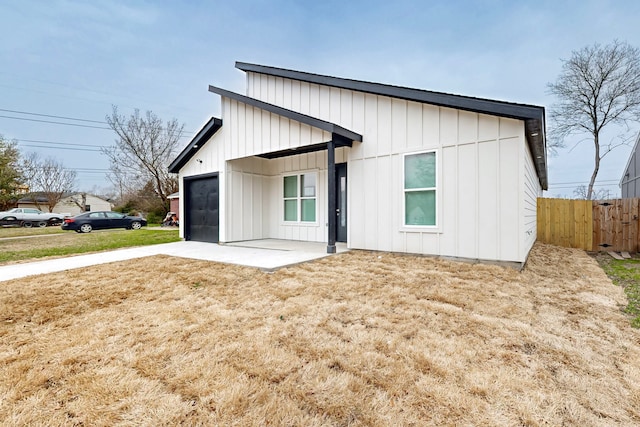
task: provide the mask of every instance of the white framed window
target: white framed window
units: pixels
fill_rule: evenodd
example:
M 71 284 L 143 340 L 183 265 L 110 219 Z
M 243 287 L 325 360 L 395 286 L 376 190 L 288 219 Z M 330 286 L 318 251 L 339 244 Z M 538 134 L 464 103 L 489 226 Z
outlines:
M 312 172 L 292 175 L 283 176 L 283 206 L 284 210 L 283 219 L 286 222 L 316 223 L 317 214 L 317 173 Z
M 435 151 L 429 151 L 419 153 L 405 154 L 403 161 L 403 196 L 404 218 L 404 226 L 413 227 L 435 227 L 437 224 L 437 160 Z

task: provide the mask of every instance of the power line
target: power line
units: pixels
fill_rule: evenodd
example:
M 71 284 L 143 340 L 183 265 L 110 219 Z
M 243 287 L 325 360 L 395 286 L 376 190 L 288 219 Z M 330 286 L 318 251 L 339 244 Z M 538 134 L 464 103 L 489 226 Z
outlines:
M 39 145 L 27 144 L 22 144 L 20 145 L 24 147 L 39 148 L 51 149 L 62 150 L 78 151 L 97 152 L 101 152 L 101 150 L 97 149 L 85 149 L 81 148 L 65 147 L 56 147 Z
M 42 120 L 25 118 L 17 117 L 10 116 L 0 115 L 0 118 L 5 118 L 17 120 L 45 123 L 62 125 L 78 127 L 91 128 L 108 130 L 112 129 L 108 127 L 102 127 L 72 123 L 68 123 L 53 121 Z
M 4 109 L 0 109 L 0 111 L 13 113 L 29 115 L 61 119 L 78 121 L 94 123 L 103 124 L 107 124 L 106 122 L 86 119 L 77 118 L 61 116 L 52 115 L 21 111 Z
M 578 182 L 571 182 L 551 183 L 548 185 L 585 185 L 589 183 L 585 181 L 580 181 Z M 595 184 L 604 184 L 613 183 L 617 183 L 620 181 L 617 179 L 612 179 L 610 180 L 600 180 L 595 182 Z
M 53 115 L 47 114 L 37 113 L 26 111 L 22 111 L 6 109 L 0 109 L 0 111 L 21 114 L 52 118 L 56 118 L 65 120 L 69 120 L 93 123 L 104 124 L 108 124 L 107 122 L 87 119 L 64 116 Z M 30 121 L 66 125 L 103 129 L 111 130 L 111 128 L 98 127 L 83 125 L 60 122 L 48 121 L 16 117 L 10 116 L 6 116 L 2 115 L 0 117 L 12 119 Z M 189 138 L 188 134 L 189 135 L 195 135 L 197 132 L 183 130 L 180 138 Z
M 583 181 L 579 181 L 577 182 L 562 182 L 550 184 L 548 185 L 566 185 L 575 184 L 579 185 L 581 184 L 585 184 L 585 182 Z M 620 181 L 617 179 L 609 179 L 607 180 L 598 180 L 597 182 L 599 183 L 612 182 L 616 183 Z
M 109 146 L 99 145 L 83 144 L 63 142 L 50 141 L 40 140 L 18 139 L 15 141 L 22 142 L 32 143 L 45 144 L 49 144 L 67 146 L 87 147 L 92 148 L 109 148 Z
M 558 189 L 576 188 L 576 186 L 575 185 L 555 186 L 549 185 L 549 188 Z M 594 187 L 612 187 L 616 185 L 617 184 L 614 183 L 610 184 L 594 184 Z M 583 185 L 587 186 L 584 184 L 583 184 Z
M 97 145 L 83 144 L 38 140 L 16 139 L 20 144 L 21 147 L 43 148 L 48 149 L 64 150 L 79 151 L 98 152 L 102 152 L 102 148 L 107 148 L 107 146 Z M 77 147 L 90 147 L 88 148 L 75 148 Z M 25 144 L 24 142 L 31 143 L 35 144 Z M 46 145 L 35 145 L 37 144 L 48 144 Z
M 73 171 L 77 172 L 81 174 L 105 174 L 113 172 L 109 169 L 89 168 L 81 168 L 65 167 L 64 169 L 66 170 Z
M 6 87 L 11 89 L 15 89 L 46 94 L 68 99 L 76 99 L 96 103 L 113 105 L 113 103 L 101 102 L 95 102 L 97 101 L 95 97 L 87 98 L 65 95 L 58 93 L 41 90 L 36 90 L 32 87 L 27 87 L 29 88 L 8 85 L 4 84 L 0 84 L 0 86 Z M 74 89 L 83 92 L 88 92 L 111 97 L 115 96 L 113 92 L 108 92 L 98 91 L 94 89 L 89 89 L 89 88 L 70 85 L 63 83 L 39 79 L 29 79 L 32 80 L 49 85 L 57 86 Z M 173 109 L 186 110 L 184 106 L 165 105 L 165 106 Z M 133 100 L 136 99 L 129 96 L 124 96 L 125 99 Z M 6 71 L 0 70 L 0 74 L 5 74 L 10 75 Z M 138 97 L 137 102 L 141 101 Z M 128 106 L 130 108 L 134 108 L 136 107 Z M 22 79 L 24 76 L 20 76 Z

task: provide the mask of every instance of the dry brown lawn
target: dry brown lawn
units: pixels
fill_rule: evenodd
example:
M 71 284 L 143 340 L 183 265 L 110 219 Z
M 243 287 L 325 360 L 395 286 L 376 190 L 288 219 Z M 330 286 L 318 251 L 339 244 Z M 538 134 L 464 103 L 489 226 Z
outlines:
M 620 309 L 627 303 L 622 289 L 613 285 L 593 260 L 581 251 L 537 244 L 523 273 L 500 267 L 451 262 L 421 257 L 355 251 L 267 274 L 254 269 L 193 260 L 155 257 L 0 283 L 0 425 L 90 426 L 223 425 L 373 425 L 640 425 L 640 336 Z

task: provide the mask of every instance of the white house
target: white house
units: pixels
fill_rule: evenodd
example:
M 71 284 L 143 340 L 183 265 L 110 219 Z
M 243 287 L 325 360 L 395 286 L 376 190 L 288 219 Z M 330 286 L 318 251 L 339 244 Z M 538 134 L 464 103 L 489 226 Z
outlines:
M 109 201 L 87 193 L 78 193 L 66 197 L 60 200 L 60 201 L 55 208 L 60 212 L 67 212 L 73 215 L 79 214 L 83 212 L 94 211 L 109 211 L 113 208 L 113 204 Z
M 52 212 L 63 213 L 70 215 L 75 215 L 87 211 L 99 211 L 103 210 L 108 211 L 112 210 L 113 205 L 108 201 L 93 195 L 85 193 L 78 193 L 65 196 L 55 205 Z M 32 196 L 18 200 L 17 206 L 25 208 L 35 208 L 48 211 L 49 207 L 47 199 L 43 196 L 37 196 L 37 204 Z
M 345 242 L 349 248 L 412 253 L 485 260 L 524 263 L 536 237 L 536 199 L 547 186 L 545 115 L 543 107 L 476 98 L 307 73 L 247 63 L 235 63 L 247 76 L 246 96 L 210 85 L 209 91 L 221 96 L 222 118 L 212 118 L 169 166 L 170 171 L 179 174 L 181 235 L 185 239 L 220 243 L 269 238 L 326 242 L 328 252 L 335 252 L 335 242 Z

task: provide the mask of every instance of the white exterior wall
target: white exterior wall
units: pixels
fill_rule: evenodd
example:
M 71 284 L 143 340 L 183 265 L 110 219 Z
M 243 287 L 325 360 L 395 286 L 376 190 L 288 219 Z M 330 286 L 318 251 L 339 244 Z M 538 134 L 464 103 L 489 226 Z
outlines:
M 83 201 L 81 194 L 77 194 L 63 199 L 54 207 L 54 211 L 58 212 L 67 213 L 74 215 L 84 212 L 78 205 L 71 200 L 72 197 L 79 202 Z M 86 205 L 90 205 L 90 211 L 110 211 L 112 208 L 112 204 L 106 200 L 87 194 L 86 197 Z
M 331 134 L 321 130 L 245 104 L 228 98 L 222 97 L 222 105 L 223 129 L 226 128 L 225 149 L 226 160 L 237 159 L 282 150 L 326 142 L 331 139 Z
M 221 221 L 220 242 L 228 242 L 267 238 L 316 241 L 326 241 L 326 173 L 327 165 L 326 152 L 319 152 L 289 156 L 271 160 L 255 157 L 261 154 L 327 142 L 332 138 L 330 133 L 309 126 L 228 98 L 222 97 L 224 145 L 223 153 L 227 161 L 217 169 L 224 172 L 225 179 L 220 181 L 220 186 L 225 188 L 225 204 L 228 208 L 225 222 Z M 318 208 L 317 223 L 313 225 L 301 224 L 293 225 L 283 223 L 282 174 L 315 170 L 318 174 L 317 202 Z
M 220 219 L 219 242 L 229 242 L 269 238 L 325 242 L 327 234 L 326 214 L 327 208 L 327 152 L 323 151 L 290 156 L 269 160 L 254 156 L 263 153 L 321 143 L 331 140 L 331 134 L 223 97 L 223 126 L 189 161 L 181 170 L 179 177 L 180 194 L 184 194 L 183 178 L 219 172 L 219 211 Z M 282 176 L 298 172 L 318 172 L 317 205 L 317 221 L 314 225 L 285 223 L 283 219 Z M 347 162 L 346 148 L 338 148 L 336 152 L 336 162 Z M 180 217 L 184 218 L 184 197 L 180 197 Z M 180 226 L 180 237 L 184 238 L 183 220 Z
M 322 242 L 327 242 L 327 151 L 316 152 L 278 158 L 271 160 L 253 157 L 228 161 L 226 169 L 227 183 L 227 205 L 233 214 L 227 216 L 225 242 L 270 238 Z M 312 172 L 317 173 L 316 206 L 316 223 L 302 224 L 284 223 L 283 177 L 288 174 Z M 347 148 L 338 148 L 336 152 L 336 163 L 345 162 L 347 158 Z
M 179 200 L 179 218 L 185 218 L 184 211 L 184 202 L 186 198 L 184 184 L 184 177 L 191 177 L 218 172 L 219 174 L 219 222 L 221 226 L 219 232 L 219 237 L 220 241 L 225 241 L 226 231 L 222 226 L 226 220 L 226 205 L 225 200 L 227 192 L 225 190 L 225 156 L 226 150 L 225 143 L 228 139 L 227 132 L 224 126 L 218 130 L 180 170 L 179 177 L 179 192 L 181 196 Z M 185 238 L 184 227 L 184 221 L 180 221 L 179 233 L 181 238 Z
M 533 157 L 528 147 L 525 147 L 524 154 L 524 164 L 525 176 L 522 182 L 524 188 L 523 192 L 524 198 L 523 207 L 524 225 L 524 233 L 525 241 L 523 246 L 521 255 L 525 260 L 530 250 L 536 241 L 537 233 L 537 198 L 542 197 L 543 191 L 536 174 Z
M 80 204 L 82 200 L 81 194 L 75 194 L 75 195 L 63 198 L 55 205 L 52 212 L 66 214 L 71 216 L 86 212 L 82 209 L 71 199 L 76 199 Z M 88 194 L 86 196 L 86 205 L 89 205 L 91 211 L 110 211 L 113 207 L 110 202 L 92 195 Z M 34 203 L 19 203 L 17 207 L 26 208 L 31 208 L 40 209 L 44 211 L 48 211 L 48 206 L 45 202 L 38 205 Z
M 535 224 L 531 233 L 531 195 L 539 193 L 539 185 L 526 143 L 522 121 L 468 112 L 382 96 L 329 87 L 249 72 L 247 76 L 247 95 L 286 108 L 326 120 L 363 135 L 363 143 L 356 143 L 348 152 L 348 245 L 352 248 L 431 254 L 465 258 L 524 262 L 535 237 Z M 403 154 L 435 149 L 438 168 L 437 212 L 438 222 L 436 228 L 403 227 Z M 271 136 L 276 141 L 291 133 L 291 127 L 279 125 Z M 238 154 L 252 155 L 252 150 L 240 149 Z M 269 150 L 281 150 L 270 142 Z M 320 177 L 320 183 L 326 185 L 326 177 Z M 244 123 L 251 123 L 245 116 Z M 241 124 L 244 118 L 238 114 Z

